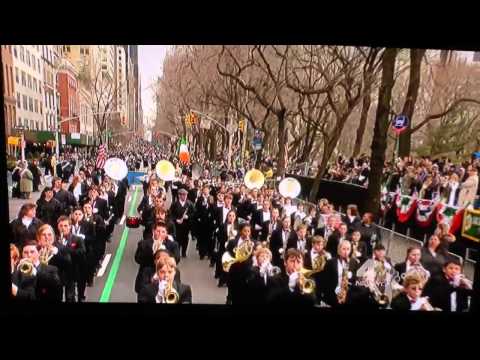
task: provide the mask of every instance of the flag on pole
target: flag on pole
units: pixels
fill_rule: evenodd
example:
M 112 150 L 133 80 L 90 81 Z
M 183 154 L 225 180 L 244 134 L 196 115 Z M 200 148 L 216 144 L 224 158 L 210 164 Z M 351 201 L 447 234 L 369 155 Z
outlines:
M 179 159 L 182 164 L 187 165 L 190 161 L 190 157 L 187 142 L 185 138 L 183 137 L 182 137 L 179 150 Z
M 106 149 L 106 145 L 104 144 L 100 144 L 102 145 L 99 145 L 97 157 L 96 162 L 96 168 L 99 169 L 103 169 L 104 166 L 106 161 L 107 155 Z

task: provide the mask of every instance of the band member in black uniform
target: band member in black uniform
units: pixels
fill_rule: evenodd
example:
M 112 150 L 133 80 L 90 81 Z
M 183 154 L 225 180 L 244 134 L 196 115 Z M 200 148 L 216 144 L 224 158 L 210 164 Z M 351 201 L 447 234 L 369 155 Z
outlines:
M 292 233 L 289 238 L 287 242 L 287 249 L 292 248 L 299 250 L 302 254 L 306 254 L 310 250 L 311 246 L 311 239 L 307 237 L 307 227 L 304 223 L 297 226 L 297 231 Z
M 60 293 L 60 298 L 63 299 L 63 294 L 66 293 L 65 288 L 72 271 L 72 260 L 67 248 L 58 242 L 56 238 L 54 228 L 47 224 L 43 224 L 37 231 L 36 238 L 38 244 L 39 252 L 48 254 L 47 259 L 47 264 L 57 267 L 61 285 Z
M 222 256 L 226 250 L 226 246 L 229 241 L 233 241 L 237 236 L 238 232 L 238 225 L 235 212 L 236 211 L 230 210 L 227 215 L 225 223 L 223 223 L 218 230 L 217 239 L 216 264 L 215 277 L 218 278 L 218 287 L 226 286 L 227 282 L 228 274 L 223 270 L 222 263 Z
M 10 233 L 9 235 L 10 243 L 12 243 L 18 247 L 21 247 L 25 241 L 34 239 L 36 234 L 37 229 L 44 223 L 36 217 L 36 205 L 32 203 L 26 203 L 21 206 L 18 217 L 11 222 L 9 227 Z
M 105 254 L 106 246 L 106 234 L 105 225 L 104 221 L 99 214 L 93 214 L 93 210 L 91 202 L 86 202 L 83 206 L 84 220 L 89 223 L 92 228 L 92 241 L 93 248 L 95 269 L 100 268 L 101 262 Z
M 352 234 L 353 231 L 356 230 L 361 223 L 361 219 L 359 215 L 358 208 L 356 205 L 352 204 L 347 206 L 347 213 L 341 217 L 343 223 L 347 224 L 348 230 L 348 234 Z
M 414 311 L 418 310 L 423 311 L 430 311 L 434 310 L 433 306 L 430 303 L 428 297 L 421 297 L 424 285 L 425 284 L 422 278 L 417 274 L 413 274 L 405 277 L 404 282 L 404 290 L 395 297 L 394 298 L 391 303 L 391 309 L 398 311 Z
M 349 241 L 344 240 L 339 243 L 337 256 L 327 261 L 322 278 L 322 295 L 326 303 L 332 307 L 336 307 L 343 304 L 351 303 L 349 298 L 351 294 L 351 286 L 356 283 L 356 273 L 358 269 L 358 262 L 349 258 L 349 254 L 351 253 L 351 245 Z
M 78 302 L 83 302 L 85 299 L 84 293 L 85 289 L 85 279 L 86 277 L 84 272 L 86 267 L 86 251 L 85 242 L 82 238 L 72 234 L 71 229 L 71 224 L 70 219 L 66 216 L 62 216 L 57 220 L 59 235 L 59 243 L 65 247 L 66 251 L 70 256 L 72 261 L 72 270 L 69 275 L 66 284 L 66 302 L 75 302 L 75 285 L 77 288 Z
M 209 200 L 209 193 L 210 189 L 207 185 L 202 188 L 202 193 L 195 205 L 195 211 L 193 220 L 196 225 L 197 229 L 199 252 L 200 260 L 203 260 L 206 255 L 212 257 L 213 249 L 213 235 L 215 223 L 215 207 L 213 203 L 213 198 Z
M 108 205 L 107 201 L 99 197 L 99 190 L 97 186 L 92 185 L 89 190 L 88 195 L 88 200 L 91 201 L 93 214 L 97 214 L 101 216 L 104 221 L 106 221 L 109 217 L 109 212 Z
M 362 265 L 367 259 L 367 248 L 365 242 L 361 241 L 361 236 L 360 231 L 356 230 L 352 232 L 352 233 L 349 240 L 350 240 L 352 249 L 351 257 L 355 259 L 359 262 L 359 265 Z
M 271 278 L 271 284 L 268 296 L 267 297 L 267 302 L 272 304 L 302 306 L 313 306 L 316 302 L 316 296 L 314 291 L 309 293 L 305 291 L 303 284 L 304 284 L 305 279 L 300 271 L 303 267 L 303 254 L 296 249 L 290 248 L 285 252 L 284 268 L 285 270 Z
M 170 256 L 168 250 L 164 249 L 159 249 L 154 255 L 154 266 L 150 267 L 145 267 L 142 272 L 139 280 L 136 284 L 135 291 L 138 294 L 143 287 L 151 283 L 152 279 L 156 272 L 156 264 L 161 260 L 165 260 L 171 257 Z M 176 268 L 175 281 L 180 282 L 181 278 L 180 270 Z
M 460 312 L 468 310 L 468 297 L 473 295 L 472 282 L 465 277 L 462 273 L 462 267 L 460 263 L 456 258 L 450 257 L 446 261 L 443 267 L 443 273 L 439 275 L 432 275 L 425 285 L 423 294 L 429 297 L 429 300 L 432 306 L 439 308 L 444 311 L 453 312 Z
M 175 281 L 176 266 L 175 261 L 172 257 L 168 259 L 162 259 L 157 262 L 156 267 L 156 273 L 152 282 L 141 289 L 138 298 L 139 303 L 167 303 L 192 304 L 192 291 L 190 286 L 177 281 Z M 173 299 L 169 299 L 169 293 L 176 293 Z
M 346 224 L 345 223 L 341 223 L 338 227 L 327 239 L 327 241 L 326 250 L 330 252 L 331 253 L 335 253 L 336 249 L 338 249 L 338 244 L 343 240 L 347 240 L 348 238 L 348 228 Z
M 280 267 L 274 267 L 271 263 L 271 253 L 269 249 L 259 245 L 255 251 L 253 258 L 253 265 L 247 279 L 247 284 L 249 300 L 249 304 L 258 305 L 266 304 L 272 277 L 281 272 Z
M 170 211 L 171 213 L 172 219 L 175 223 L 177 235 L 177 241 L 179 245 L 182 257 L 186 257 L 187 250 L 189 239 L 189 234 L 191 229 L 190 220 L 193 216 L 194 212 L 194 205 L 187 198 L 188 192 L 183 188 L 178 191 L 179 200 L 172 204 Z
M 164 208 L 164 202 L 162 196 L 150 196 L 142 198 L 142 201 L 136 210 L 141 214 L 142 221 L 142 225 L 144 226 L 143 238 L 144 237 L 151 235 L 153 226 L 155 223 L 155 215 L 154 213 L 156 209 Z
M 227 303 L 230 303 L 234 305 L 241 304 L 245 304 L 249 302 L 249 297 L 247 281 L 252 263 L 252 255 L 247 260 L 240 262 L 235 262 L 230 268 L 227 279 L 228 292 Z M 251 239 L 251 228 L 249 224 L 245 223 L 239 226 L 239 236 L 232 240 L 229 240 L 226 247 L 226 251 L 233 257 L 235 257 L 235 248 L 246 245 L 245 243 L 250 243 L 253 252 L 253 243 Z
M 380 231 L 378 227 L 374 222 L 374 215 L 371 213 L 365 213 L 363 216 L 362 221 L 357 228 L 360 232 L 362 236 L 361 241 L 364 241 L 367 247 L 367 254 L 369 258 L 372 254 L 373 248 L 376 243 L 381 243 L 381 235 Z
M 163 206 L 159 207 L 155 207 L 154 212 L 155 223 L 165 223 L 167 227 L 167 231 L 169 236 L 170 236 L 176 241 L 177 237 L 176 236 L 176 229 L 175 224 L 170 218 L 167 214 L 167 212 Z M 153 230 L 149 230 L 151 231 L 150 232 L 144 235 L 148 236 L 151 236 Z
M 62 298 L 61 288 L 61 284 L 57 268 L 40 262 L 40 255 L 38 249 L 36 240 L 29 240 L 24 245 L 22 251 L 22 259 L 19 263 L 18 268 L 12 273 L 12 296 L 21 300 L 33 300 L 51 302 L 61 302 Z M 22 264 L 28 263 L 30 266 L 30 270 L 23 270 Z
M 262 208 L 258 210 L 254 211 L 252 218 L 253 235 L 252 237 L 257 240 L 262 241 L 266 240 L 268 234 L 262 235 L 262 231 L 265 227 L 269 228 L 267 222 L 269 222 L 271 214 L 270 213 L 271 205 L 269 200 L 264 200 L 262 203 Z
M 136 290 L 140 289 L 142 274 L 145 268 L 154 266 L 154 254 L 157 250 L 166 249 L 172 257 L 179 260 L 180 256 L 178 243 L 174 241 L 169 240 L 166 225 L 162 223 L 156 223 L 153 228 L 153 232 L 152 236 L 139 241 L 135 255 L 135 261 L 139 264 L 139 268 L 135 282 L 135 288 Z
M 46 187 L 42 192 L 41 197 L 37 200 L 36 217 L 44 223 L 46 223 L 54 227 L 59 216 L 62 215 L 62 206 L 59 201 L 55 199 L 52 188 Z
M 81 274 L 85 276 L 80 283 L 79 287 L 83 290 L 82 294 L 85 292 L 84 287 L 87 283 L 89 287 L 93 286 L 93 280 L 96 269 L 97 261 L 96 247 L 95 244 L 96 240 L 94 231 L 94 227 L 92 223 L 85 220 L 83 212 L 81 208 L 75 208 L 71 217 L 72 226 L 71 227 L 72 234 L 81 238 L 82 238 L 85 244 L 86 251 L 84 264 L 85 268 L 81 270 Z
M 289 239 L 292 232 L 291 225 L 291 220 L 289 216 L 284 216 L 282 220 L 282 228 L 274 230 L 271 235 L 270 244 L 270 249 L 272 252 L 272 264 L 279 267 L 283 268 L 284 263 L 283 259 L 283 255 L 287 248 L 288 239 Z
M 62 206 L 62 211 L 64 215 L 70 215 L 73 209 L 77 206 L 77 202 L 73 194 L 65 189 L 63 188 L 68 186 L 68 181 L 63 181 L 59 178 L 54 178 L 52 183 L 53 185 L 54 198 L 59 201 Z

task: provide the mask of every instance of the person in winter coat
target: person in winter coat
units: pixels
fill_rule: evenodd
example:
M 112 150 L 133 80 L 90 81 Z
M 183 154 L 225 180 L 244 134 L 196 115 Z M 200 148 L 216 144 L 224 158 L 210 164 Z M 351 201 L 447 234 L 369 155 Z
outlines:
M 31 192 L 33 191 L 33 175 L 29 169 L 27 168 L 27 164 L 25 161 L 22 165 L 22 169 L 20 173 L 20 191 L 24 199 L 30 199 Z

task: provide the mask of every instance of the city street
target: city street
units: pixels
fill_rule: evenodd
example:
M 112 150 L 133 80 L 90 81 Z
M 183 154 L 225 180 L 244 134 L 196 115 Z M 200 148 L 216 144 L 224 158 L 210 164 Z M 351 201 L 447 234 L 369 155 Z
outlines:
M 124 222 L 115 226 L 111 242 L 107 244 L 106 255 L 102 267 L 95 278 L 93 287 L 87 288 L 86 297 L 89 302 L 137 302 L 137 297 L 133 287 L 139 266 L 135 262 L 134 257 L 138 241 L 140 241 L 143 228 L 133 229 L 128 229 Z M 182 258 L 178 266 L 181 273 L 182 282 L 191 286 L 193 303 L 206 304 L 225 304 L 226 294 L 226 288 L 218 288 L 213 273 L 213 268 L 210 268 L 208 260 L 200 261 L 195 248 L 196 243 L 191 241 L 187 253 L 187 258 Z M 125 207 L 125 214 L 135 214 L 137 207 L 141 200 L 142 190 L 139 186 L 129 191 Z M 10 221 L 16 217 L 21 205 L 26 200 L 18 199 L 9 199 L 9 211 Z M 32 201 L 36 202 L 41 192 L 32 193 Z

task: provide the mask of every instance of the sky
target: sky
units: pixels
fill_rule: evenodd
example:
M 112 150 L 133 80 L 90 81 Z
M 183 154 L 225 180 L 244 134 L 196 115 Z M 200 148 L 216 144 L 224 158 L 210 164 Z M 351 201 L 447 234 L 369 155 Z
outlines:
M 161 75 L 163 62 L 168 46 L 166 45 L 139 45 L 138 53 L 139 70 L 141 79 L 142 93 L 142 106 L 145 118 L 155 113 L 155 105 L 153 99 L 153 89 L 151 86 L 156 78 Z

